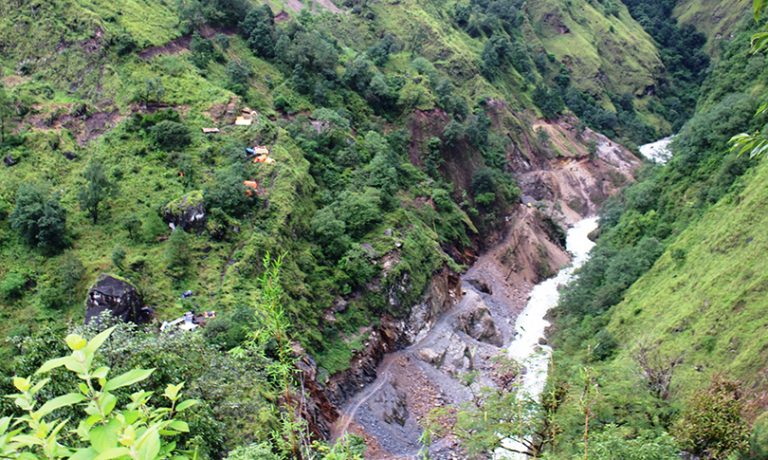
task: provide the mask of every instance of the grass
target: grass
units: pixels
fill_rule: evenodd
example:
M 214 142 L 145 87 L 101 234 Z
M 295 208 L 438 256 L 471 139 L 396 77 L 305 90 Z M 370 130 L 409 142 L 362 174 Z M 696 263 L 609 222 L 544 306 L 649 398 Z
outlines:
M 614 308 L 609 329 L 614 336 L 624 338 L 623 353 L 617 358 L 628 362 L 637 342 L 661 343 L 665 353 L 684 356 L 685 361 L 678 369 L 673 385 L 676 397 L 684 399 L 696 389 L 707 383 L 713 374 L 721 373 L 744 381 L 752 397 L 766 388 L 756 369 L 762 369 L 768 356 L 768 318 L 765 313 L 767 307 L 768 274 L 765 270 L 765 254 L 768 249 L 768 236 L 764 230 L 768 225 L 768 189 L 764 186 L 768 180 L 768 163 L 763 162 L 753 173 L 743 179 L 745 186 L 744 190 L 726 197 L 704 215 L 699 222 L 682 233 L 652 269 L 632 286 L 623 302 Z
M 751 8 L 752 2 L 748 0 L 682 0 L 677 3 L 674 14 L 682 24 L 693 24 L 698 31 L 704 33 L 707 37 L 706 51 L 711 54 L 718 54 L 720 46 L 720 41 L 729 39 L 729 35 L 737 29 L 740 22 L 751 17 Z

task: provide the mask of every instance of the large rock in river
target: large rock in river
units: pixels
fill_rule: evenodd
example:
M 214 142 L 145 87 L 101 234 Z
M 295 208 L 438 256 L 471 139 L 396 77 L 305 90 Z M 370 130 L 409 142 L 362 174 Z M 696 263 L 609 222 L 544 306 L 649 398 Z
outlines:
M 500 332 L 497 328 L 493 318 L 487 307 L 483 305 L 478 305 L 477 307 L 458 316 L 457 325 L 458 329 L 477 340 L 483 342 L 499 347 L 503 346 L 503 338 Z
M 174 200 L 165 205 L 162 209 L 162 215 L 165 222 L 171 224 L 175 227 L 180 227 L 187 231 L 201 231 L 205 228 L 206 220 L 206 214 L 204 206 L 203 195 L 201 191 L 193 191 Z
M 94 318 L 98 318 L 104 311 L 109 311 L 113 317 L 125 322 L 144 323 L 151 319 L 151 311 L 144 307 L 143 301 L 136 288 L 128 282 L 110 275 L 105 274 L 100 276 L 96 282 L 89 290 L 86 301 L 86 323 L 91 322 Z

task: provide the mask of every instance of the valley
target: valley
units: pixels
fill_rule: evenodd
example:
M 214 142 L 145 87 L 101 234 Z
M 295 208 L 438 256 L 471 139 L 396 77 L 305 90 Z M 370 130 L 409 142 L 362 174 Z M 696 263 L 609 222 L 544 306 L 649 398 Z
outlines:
M 764 242 L 766 44 L 765 2 L 692 0 L 290 0 L 65 0 L 0 2 L 0 386 L 0 457 L 67 459 L 333 460 L 442 459 L 740 460 L 768 458 Z

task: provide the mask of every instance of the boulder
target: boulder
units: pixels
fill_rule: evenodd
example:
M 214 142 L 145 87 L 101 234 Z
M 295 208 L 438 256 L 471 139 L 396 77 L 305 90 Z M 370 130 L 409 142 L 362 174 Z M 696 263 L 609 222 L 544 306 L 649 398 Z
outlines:
M 175 228 L 180 227 L 186 231 L 191 231 L 200 232 L 205 228 L 206 222 L 206 214 L 204 206 L 203 195 L 201 191 L 193 191 L 174 200 L 165 205 L 162 209 L 162 216 L 164 221 Z
M 458 316 L 457 323 L 457 328 L 476 340 L 490 344 L 499 347 L 503 346 L 503 338 L 496 325 L 490 312 L 486 306 L 482 305 L 478 305 L 477 307 Z
M 90 289 L 87 296 L 85 322 L 88 323 L 97 318 L 105 311 L 109 311 L 113 317 L 125 322 L 146 323 L 151 319 L 151 310 L 144 307 L 142 299 L 135 287 L 126 281 L 109 275 L 101 275 L 96 282 Z
M 477 279 L 470 279 L 466 282 L 473 287 L 478 291 L 485 294 L 492 295 L 493 293 L 492 288 L 484 281 Z
M 392 384 L 386 384 L 369 401 L 369 406 L 372 411 L 380 419 L 391 425 L 396 424 L 402 427 L 405 425 L 409 417 L 406 394 L 397 388 Z

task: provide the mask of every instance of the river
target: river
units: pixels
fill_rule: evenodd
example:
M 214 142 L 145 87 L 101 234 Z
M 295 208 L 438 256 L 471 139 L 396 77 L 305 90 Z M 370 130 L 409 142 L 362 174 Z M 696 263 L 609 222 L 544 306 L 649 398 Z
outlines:
M 482 255 L 462 278 L 462 299 L 451 310 L 446 312 L 410 346 L 387 355 L 378 367 L 376 380 L 362 389 L 341 408 L 341 417 L 333 429 L 333 439 L 348 431 L 365 436 L 369 447 L 366 459 L 417 459 L 420 450 L 421 420 L 435 407 L 456 407 L 479 399 L 483 388 L 498 387 L 499 370 L 494 363 L 499 354 L 505 354 L 524 365 L 527 370 L 522 377 L 522 390 L 536 399 L 545 386 L 551 349 L 539 344 L 548 324 L 544 317 L 558 302 L 559 288 L 572 278 L 574 270 L 585 262 L 593 245 L 588 236 L 597 226 L 597 218 L 588 218 L 577 222 L 567 233 L 566 246 L 572 257 L 569 267 L 559 271 L 556 276 L 535 285 L 512 279 L 518 276 L 499 263 L 510 247 L 516 247 L 515 241 L 523 241 L 518 249 L 526 245 L 536 254 L 541 243 L 532 233 L 511 232 L 506 242 Z M 437 459 L 453 459 L 461 450 L 454 437 L 433 439 L 430 450 L 431 457 Z M 528 228 L 535 213 L 526 207 L 519 217 L 518 228 Z M 567 264 L 566 254 L 561 250 L 557 264 Z
M 566 245 L 573 257 L 572 262 L 568 267 L 564 268 L 554 277 L 537 284 L 531 292 L 530 299 L 522 313 L 517 318 L 515 327 L 517 335 L 514 340 L 508 347 L 508 356 L 524 366 L 525 370 L 519 390 L 523 396 L 537 400 L 545 388 L 552 350 L 549 346 L 540 344 L 545 337 L 545 330 L 550 324 L 545 318 L 548 312 L 557 305 L 560 295 L 560 288 L 574 278 L 574 272 L 588 260 L 589 254 L 595 243 L 590 240 L 588 235 L 597 228 L 598 220 L 595 216 L 578 222 L 568 231 Z M 527 455 L 508 452 L 526 450 L 518 441 L 507 438 L 503 442 L 505 449 L 499 449 L 495 458 L 512 459 L 527 459 Z
M 639 147 L 640 153 L 646 158 L 656 163 L 666 163 L 671 158 L 672 154 L 670 147 L 670 145 L 674 138 L 674 136 L 670 136 L 659 140 L 655 142 L 643 145 Z

